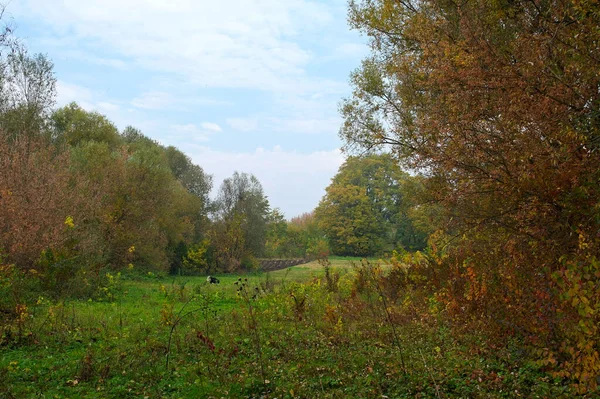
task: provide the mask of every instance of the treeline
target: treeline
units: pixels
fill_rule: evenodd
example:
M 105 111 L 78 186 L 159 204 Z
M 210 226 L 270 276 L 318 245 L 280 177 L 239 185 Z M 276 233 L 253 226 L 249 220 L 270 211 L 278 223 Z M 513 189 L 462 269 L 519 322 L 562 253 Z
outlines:
M 3 37 L 0 61 L 0 262 L 2 266 L 2 283 L 13 286 L 22 276 L 37 281 L 45 290 L 54 294 L 91 295 L 111 273 L 127 270 L 143 273 L 205 273 L 211 271 L 229 271 L 256 266 L 255 258 L 264 254 L 270 206 L 260 184 L 254 176 L 238 172 L 222 183 L 217 200 L 211 202 L 212 177 L 176 147 L 161 145 L 131 126 L 121 131 L 103 115 L 85 110 L 74 103 L 55 110 L 56 84 L 52 63 L 44 55 L 30 55 L 25 48 L 11 38 L 8 32 Z
M 332 180 L 315 211 L 293 218 L 287 223 L 281 214 L 276 210 L 270 214 L 266 253 L 270 257 L 297 257 L 304 256 L 315 258 L 330 255 L 362 257 L 387 256 L 397 252 L 412 252 L 426 248 L 428 235 L 434 230 L 435 218 L 434 206 L 422 204 L 420 196 L 424 189 L 423 177 L 409 175 L 401 170 L 391 154 L 383 153 L 348 157 Z
M 423 249 L 427 236 L 414 228 L 409 214 L 412 207 L 409 192 L 420 190 L 421 183 L 401 171 L 389 155 L 350 157 L 333 180 L 317 210 L 286 221 L 279 209 L 272 209 L 259 181 L 254 176 L 237 172 L 222 183 L 215 200 L 210 200 L 213 179 L 178 148 L 161 145 L 130 125 L 121 131 L 103 115 L 85 110 L 74 103 L 55 109 L 56 87 L 52 61 L 42 55 L 32 55 L 8 34 L 3 37 L 0 76 L 0 247 L 2 264 L 37 278 L 45 288 L 56 294 L 88 295 L 106 280 L 106 273 L 126 270 L 141 273 L 195 274 L 257 269 L 259 257 L 316 259 L 329 254 L 361 256 L 379 255 L 403 248 L 410 250 Z

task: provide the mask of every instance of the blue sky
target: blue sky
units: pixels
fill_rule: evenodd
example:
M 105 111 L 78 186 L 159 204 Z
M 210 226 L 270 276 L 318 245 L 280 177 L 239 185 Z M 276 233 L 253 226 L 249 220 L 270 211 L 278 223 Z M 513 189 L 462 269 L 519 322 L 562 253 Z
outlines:
M 272 206 L 281 208 L 288 217 L 313 210 L 343 159 L 337 134 L 341 121 L 337 109 L 340 100 L 349 94 L 348 75 L 368 52 L 365 38 L 349 30 L 346 21 L 346 0 L 315 1 L 295 0 L 233 0 L 220 2 L 212 0 L 12 0 L 7 9 L 8 16 L 13 18 L 17 36 L 23 39 L 31 51 L 46 53 L 55 63 L 59 106 L 75 101 L 85 108 L 103 113 L 121 129 L 130 124 L 163 144 L 177 146 L 215 178 L 215 188 L 236 170 L 254 173 L 260 180 Z

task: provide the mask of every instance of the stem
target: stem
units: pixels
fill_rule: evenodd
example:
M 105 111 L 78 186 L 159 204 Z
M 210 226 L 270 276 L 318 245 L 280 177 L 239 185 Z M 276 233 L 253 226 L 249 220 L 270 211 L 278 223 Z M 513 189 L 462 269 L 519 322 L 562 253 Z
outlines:
M 428 366 L 425 358 L 420 348 L 418 348 L 418 350 L 422 358 L 425 367 L 434 385 L 435 390 L 436 392 L 436 396 L 437 398 L 441 398 L 441 396 L 439 390 L 438 385 L 434 377 L 432 372 Z
M 166 358 L 166 366 L 167 373 L 169 370 L 169 365 L 171 349 L 172 337 L 175 329 L 182 319 L 191 314 L 201 309 L 195 309 L 183 314 L 182 313 L 188 304 L 192 301 L 193 297 L 190 297 L 183 306 L 178 313 L 177 317 L 172 326 L 169 335 Z
M 407 371 L 404 359 L 403 350 L 403 346 L 400 341 L 399 335 L 393 322 L 388 308 L 388 304 L 387 299 L 377 279 L 373 270 L 372 266 L 367 263 L 367 265 L 371 273 L 371 276 L 375 285 L 377 291 L 382 301 L 383 306 L 385 311 L 386 321 L 392 329 L 394 344 L 398 347 L 402 367 L 405 375 L 407 374 Z

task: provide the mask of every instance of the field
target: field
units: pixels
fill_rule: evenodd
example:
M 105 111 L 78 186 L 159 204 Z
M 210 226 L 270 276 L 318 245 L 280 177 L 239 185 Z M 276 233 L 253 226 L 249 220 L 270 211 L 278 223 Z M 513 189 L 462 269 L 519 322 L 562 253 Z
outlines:
M 568 385 L 554 380 L 526 360 L 525 352 L 519 345 L 505 342 L 492 345 L 482 337 L 451 329 L 432 305 L 430 315 L 393 312 L 394 307 L 410 308 L 403 296 L 393 297 L 363 286 L 351 259 L 333 258 L 326 275 L 324 267 L 316 262 L 266 274 L 219 275 L 220 285 L 208 285 L 205 277 L 159 277 L 151 274 L 133 279 L 113 275 L 114 285 L 107 289 L 102 300 L 54 302 L 40 297 L 37 306 L 22 310 L 22 318 L 16 325 L 4 327 L 0 349 L 0 398 L 162 398 L 261 398 L 354 398 L 471 397 L 475 398 L 558 397 L 568 394 Z

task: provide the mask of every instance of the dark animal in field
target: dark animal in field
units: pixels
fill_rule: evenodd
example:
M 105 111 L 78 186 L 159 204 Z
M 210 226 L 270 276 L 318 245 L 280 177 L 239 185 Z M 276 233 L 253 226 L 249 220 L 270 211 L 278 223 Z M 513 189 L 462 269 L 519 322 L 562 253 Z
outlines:
M 207 282 L 210 284 L 219 284 L 220 282 L 218 278 L 210 276 L 207 277 Z

